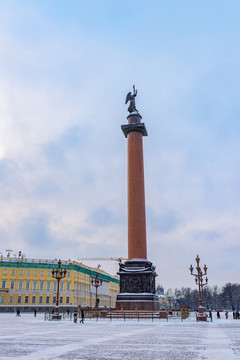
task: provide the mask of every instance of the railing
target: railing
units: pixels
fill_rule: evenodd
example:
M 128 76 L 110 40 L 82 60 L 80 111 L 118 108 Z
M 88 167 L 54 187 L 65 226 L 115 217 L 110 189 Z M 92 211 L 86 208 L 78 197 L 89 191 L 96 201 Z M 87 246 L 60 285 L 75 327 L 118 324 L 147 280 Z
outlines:
M 11 262 L 20 263 L 24 262 L 35 263 L 47 263 L 56 264 L 58 263 L 58 259 L 51 260 L 49 259 L 33 259 L 22 257 L 6 257 L 0 256 L 0 261 L 5 262 Z M 74 262 L 70 261 L 64 261 L 61 263 L 65 264 L 69 264 Z
M 33 263 L 40 264 L 38 263 L 47 264 L 58 264 L 59 259 L 34 259 L 22 257 L 6 257 L 0 256 L 0 262 L 4 262 L 21 263 Z M 87 268 L 92 269 L 92 268 L 88 266 L 83 264 L 76 261 L 73 261 L 69 259 L 70 260 L 63 260 L 62 263 L 64 265 L 78 265 Z
M 23 257 L 16 257 L 18 256 L 10 257 L 5 257 L 1 255 L 0 257 L 0 261 L 7 262 L 15 262 L 19 263 L 21 262 L 40 263 L 44 263 L 57 264 L 59 260 L 57 259 L 35 259 Z M 64 260 L 63 259 L 62 264 L 74 264 L 83 266 L 87 268 L 91 269 L 93 268 L 88 266 L 81 263 L 70 259 L 68 260 Z
M 134 311 L 136 310 L 128 311 L 114 311 L 88 310 L 84 310 L 84 318 L 89 321 L 97 321 L 109 320 L 110 322 L 115 320 L 126 321 L 131 320 L 140 321 L 149 320 L 153 322 L 156 321 L 166 320 L 167 322 L 170 320 L 180 320 L 178 321 L 190 320 L 191 315 L 190 312 L 186 318 L 181 311 L 175 314 L 170 314 L 166 312 L 162 311 L 157 311 L 153 312 L 149 311 Z M 73 321 L 74 317 L 74 312 L 61 312 L 58 314 L 62 316 L 61 320 L 68 321 Z M 51 321 L 53 313 L 51 312 L 45 312 L 44 319 Z M 80 317 L 78 312 L 78 314 L 78 320 Z
M 129 319 L 140 321 L 141 320 L 150 320 L 154 321 L 158 320 L 164 320 L 168 321 L 172 319 L 180 320 L 182 321 L 188 318 L 191 315 L 187 312 L 182 312 L 180 311 L 175 313 L 164 311 L 158 311 L 150 312 L 152 311 L 124 310 L 112 310 L 114 311 L 108 310 L 102 310 L 104 311 L 98 310 L 92 310 L 88 311 L 84 311 L 85 315 L 85 318 L 94 319 L 98 321 L 102 319 L 108 319 L 111 321 L 115 319 L 121 320 L 125 321 Z
M 59 315 L 61 315 L 61 320 L 70 321 L 74 320 L 73 319 L 73 314 L 75 313 L 71 312 L 59 312 Z M 45 320 L 51 321 L 52 319 L 52 315 L 54 315 L 54 313 L 50 312 L 45 312 L 44 315 L 44 320 L 47 321 Z

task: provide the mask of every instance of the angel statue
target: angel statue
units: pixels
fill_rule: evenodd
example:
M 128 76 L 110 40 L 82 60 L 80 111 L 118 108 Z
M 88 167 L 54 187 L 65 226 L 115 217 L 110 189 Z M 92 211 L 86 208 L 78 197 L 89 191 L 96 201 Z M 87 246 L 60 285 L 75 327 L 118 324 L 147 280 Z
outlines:
M 128 95 L 127 93 L 125 104 L 127 104 L 129 100 L 130 101 L 129 108 L 128 106 L 128 110 L 130 113 L 134 112 L 138 112 L 137 108 L 136 110 L 135 102 L 135 98 L 137 95 L 137 90 L 135 90 L 135 85 L 133 85 L 133 94 L 130 93 L 132 92 L 128 92 Z

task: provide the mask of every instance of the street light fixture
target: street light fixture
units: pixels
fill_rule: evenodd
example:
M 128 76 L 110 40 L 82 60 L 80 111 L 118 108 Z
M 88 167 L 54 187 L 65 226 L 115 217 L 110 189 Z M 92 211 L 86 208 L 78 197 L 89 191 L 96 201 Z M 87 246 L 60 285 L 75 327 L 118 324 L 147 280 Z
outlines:
M 200 263 L 200 259 L 198 255 L 197 256 L 195 260 L 196 260 L 197 265 L 196 267 L 197 273 L 193 273 L 194 269 L 192 265 L 191 264 L 189 269 L 191 273 L 191 275 L 195 276 L 195 281 L 198 286 L 199 290 L 199 304 L 197 316 L 197 320 L 200 321 L 207 321 L 207 317 L 206 310 L 204 305 L 203 294 L 203 287 L 208 284 L 207 271 L 208 267 L 207 269 L 206 263 L 203 268 L 204 272 L 202 270 L 199 264 Z M 205 279 L 205 284 L 203 277 L 206 276 Z
M 52 277 L 56 279 L 57 281 L 57 289 L 56 300 L 56 304 L 54 310 L 54 314 L 52 315 L 52 319 L 55 320 L 61 320 L 61 316 L 59 313 L 59 298 L 60 280 L 67 276 L 67 272 L 66 268 L 64 271 L 61 267 L 61 260 L 59 260 L 58 263 L 58 268 L 52 270 Z
M 97 310 L 98 306 L 98 296 L 97 291 L 98 287 L 102 285 L 102 279 L 98 278 L 98 274 L 97 272 L 95 277 L 92 277 L 91 281 L 92 287 L 93 285 L 96 289 L 96 294 L 95 307 Z

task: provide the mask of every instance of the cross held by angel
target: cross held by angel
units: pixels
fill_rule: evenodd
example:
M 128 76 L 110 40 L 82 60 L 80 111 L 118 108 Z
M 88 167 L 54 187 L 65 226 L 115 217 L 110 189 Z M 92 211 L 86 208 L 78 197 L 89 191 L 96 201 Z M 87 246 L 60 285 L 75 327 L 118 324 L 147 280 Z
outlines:
M 125 104 L 127 104 L 130 100 L 129 108 L 128 106 L 128 110 L 130 113 L 134 112 L 138 112 L 138 110 L 136 108 L 135 102 L 135 98 L 137 95 L 137 90 L 135 90 L 135 85 L 133 85 L 133 94 L 130 92 L 129 91 L 126 97 Z

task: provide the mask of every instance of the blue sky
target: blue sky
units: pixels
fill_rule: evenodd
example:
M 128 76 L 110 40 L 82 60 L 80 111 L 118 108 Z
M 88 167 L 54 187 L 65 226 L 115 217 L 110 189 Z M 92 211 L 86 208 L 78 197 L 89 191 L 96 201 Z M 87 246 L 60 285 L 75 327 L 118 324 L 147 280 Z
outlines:
M 119 127 L 126 122 L 127 108 L 124 103 L 126 94 L 135 83 L 138 90 L 137 107 L 143 117 L 149 136 L 144 139 L 145 180 L 147 213 L 148 257 L 157 266 L 158 280 L 165 287 L 194 286 L 188 268 L 198 253 L 202 262 L 208 264 L 210 285 L 222 285 L 227 281 L 238 282 L 240 245 L 239 241 L 240 181 L 239 163 L 240 123 L 239 86 L 240 82 L 239 19 L 240 5 L 238 1 L 106 1 L 0 1 L 0 216 L 1 253 L 6 249 L 21 250 L 29 257 L 76 259 L 80 257 L 127 256 L 126 140 Z

